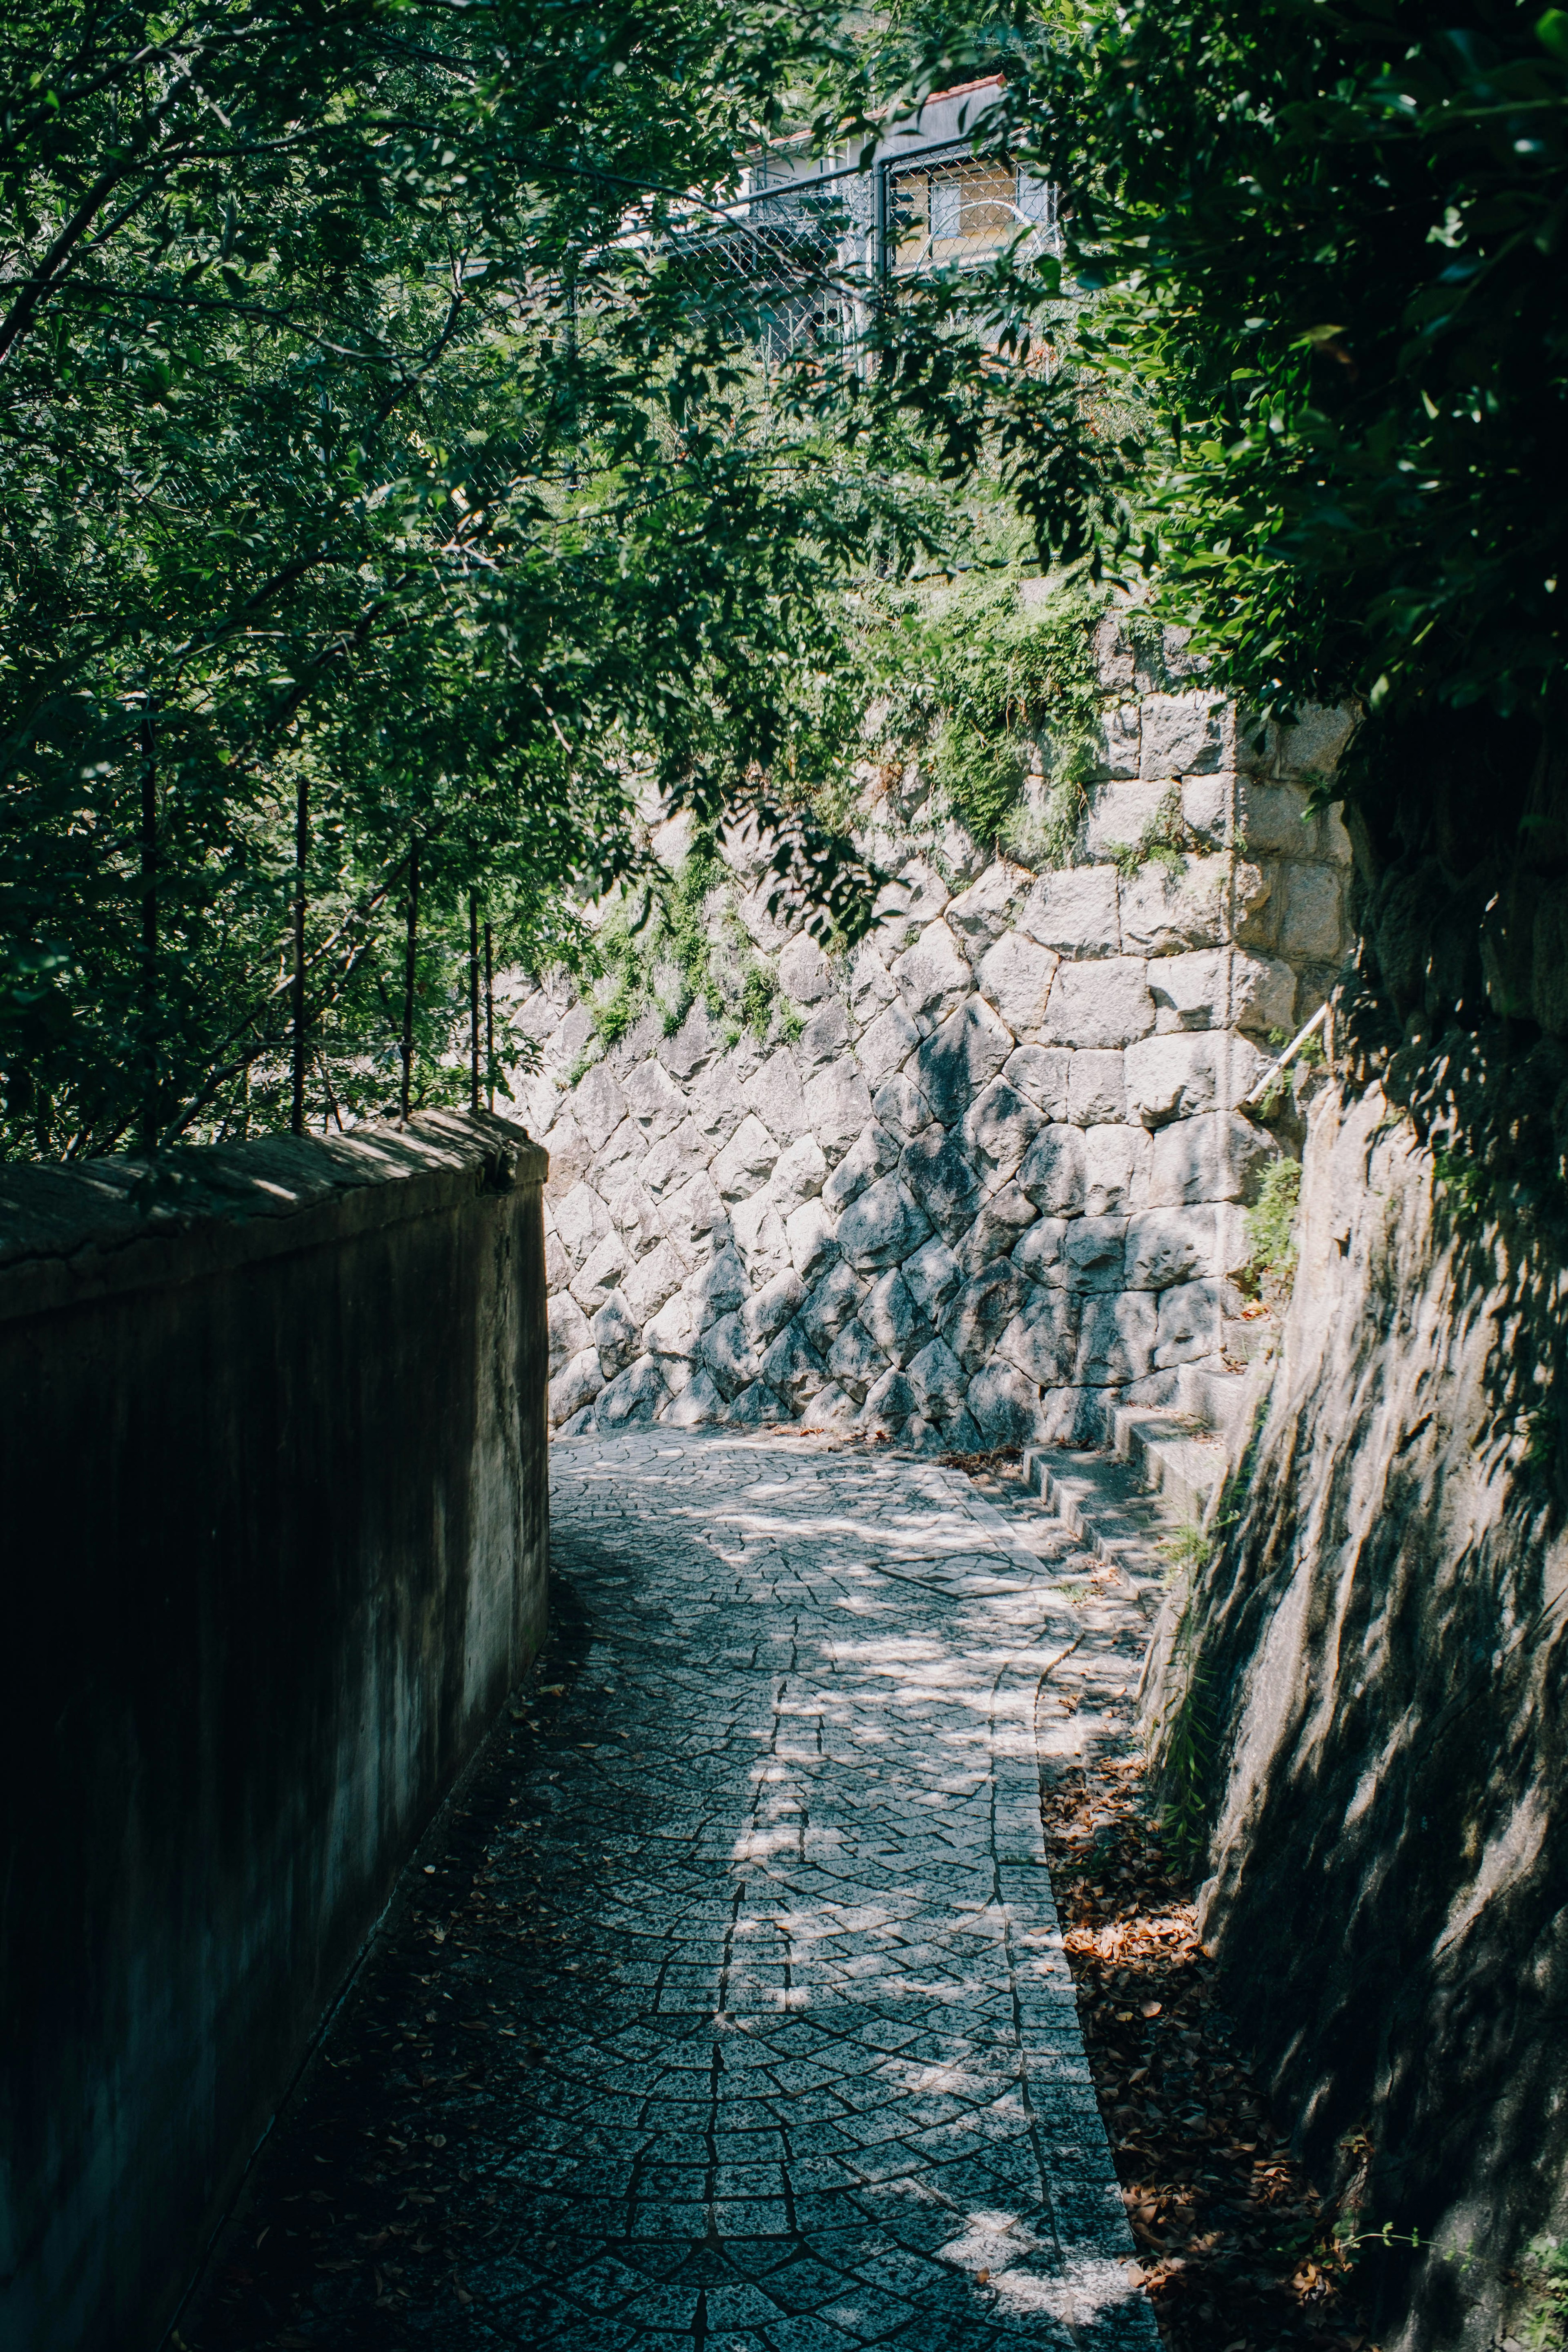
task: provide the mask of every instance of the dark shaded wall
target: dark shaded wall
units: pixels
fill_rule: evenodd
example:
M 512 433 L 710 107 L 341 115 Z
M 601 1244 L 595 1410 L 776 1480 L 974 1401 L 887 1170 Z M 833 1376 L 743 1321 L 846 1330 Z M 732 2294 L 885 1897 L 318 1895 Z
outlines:
M 247 2161 L 426 1821 L 543 1638 L 547 1602 L 542 1150 L 500 1119 L 438 1117 L 332 1140 L 282 1139 L 139 1162 L 0 1171 L 0 1485 L 5 1499 L 5 1699 L 0 1740 L 0 2343 L 16 2352 L 139 2352 L 155 2343 Z
M 1562 774 L 1542 759 L 1490 839 L 1459 824 L 1438 764 L 1426 812 L 1405 806 L 1379 845 L 1361 825 L 1361 941 L 1333 995 L 1334 1075 L 1313 1106 L 1304 1162 L 1300 1271 L 1256 1433 L 1220 1507 L 1224 1540 L 1192 1590 L 1184 1640 L 1166 1648 L 1148 1698 L 1161 1737 L 1194 1687 L 1215 1741 L 1208 1789 L 1214 1833 L 1202 1914 L 1236 2018 L 1308 2160 L 1360 2229 L 1420 2234 L 1422 2251 L 1377 2249 L 1366 2261 L 1379 2339 L 1393 2352 L 1445 2352 L 1525 2335 L 1542 2305 L 1531 2240 L 1568 2231 L 1568 826 Z

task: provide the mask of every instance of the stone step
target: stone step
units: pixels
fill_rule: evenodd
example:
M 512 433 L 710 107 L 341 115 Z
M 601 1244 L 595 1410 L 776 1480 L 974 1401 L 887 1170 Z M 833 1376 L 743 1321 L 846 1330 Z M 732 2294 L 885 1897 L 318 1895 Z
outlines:
M 1170 1513 L 1184 1524 L 1200 1524 L 1222 1480 L 1229 1456 L 1223 1436 L 1184 1415 L 1144 1409 L 1121 1408 L 1114 1415 L 1116 1455 L 1127 1463 L 1145 1492 L 1160 1496 Z
M 1041 1446 L 1026 1449 L 1023 1464 L 1025 1486 L 1039 1496 L 1046 1509 L 1057 1516 L 1086 1552 L 1123 1572 L 1136 1585 L 1159 1586 L 1166 1566 L 1157 1548 L 1163 1537 L 1173 1531 L 1176 1522 L 1165 1502 L 1145 1491 L 1130 1464 L 1108 1451 L 1084 1452 Z

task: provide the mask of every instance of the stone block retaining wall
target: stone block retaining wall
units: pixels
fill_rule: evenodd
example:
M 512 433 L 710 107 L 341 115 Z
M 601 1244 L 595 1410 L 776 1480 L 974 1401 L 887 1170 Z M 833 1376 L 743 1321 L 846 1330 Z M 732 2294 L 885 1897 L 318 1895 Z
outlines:
M 1114 618 L 1100 631 L 1107 739 L 1070 868 L 1038 872 L 984 855 L 934 812 L 913 767 L 869 814 L 872 854 L 901 873 L 878 930 L 847 960 L 776 928 L 738 876 L 738 913 L 796 1017 L 737 1039 L 699 1003 L 671 1036 L 655 1012 L 578 1076 L 595 1038 L 589 1010 L 563 987 L 539 990 L 521 1012 L 543 1047 L 541 1071 L 521 1091 L 529 1123 L 552 1155 L 547 1200 L 552 1423 L 570 1433 L 641 1422 L 858 1427 L 961 1450 L 1031 1438 L 1099 1438 L 1115 1403 L 1173 1402 L 1180 1366 L 1219 1364 L 1229 1279 L 1245 1263 L 1248 1179 L 1277 1144 L 1237 1109 L 1268 1064 L 1269 1031 L 1290 1030 L 1321 1003 L 1346 950 L 1349 842 L 1336 815 L 1303 816 L 1311 773 L 1338 752 L 1346 722 L 1325 711 L 1248 751 L 1227 708 L 1200 688 L 1171 691 L 1138 673 Z M 1125 850 L 1179 810 L 1186 852 L 1135 865 Z

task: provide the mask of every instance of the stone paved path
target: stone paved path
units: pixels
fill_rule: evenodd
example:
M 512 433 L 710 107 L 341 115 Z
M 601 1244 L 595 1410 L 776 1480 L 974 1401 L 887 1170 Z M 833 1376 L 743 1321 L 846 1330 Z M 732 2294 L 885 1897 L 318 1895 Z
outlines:
M 1138 1658 L 1061 1570 L 1074 1546 L 1055 1522 L 1011 1523 L 961 1476 L 909 1456 L 658 1430 L 556 1445 L 553 1495 L 554 1572 L 587 1615 L 570 1745 L 545 1751 L 504 1801 L 475 1883 L 485 1922 L 428 1977 L 498 2034 L 463 2168 L 435 2158 L 437 2208 L 483 2199 L 483 2243 L 437 2242 L 440 2214 L 397 2209 L 440 2271 L 427 2282 L 374 2224 L 378 2169 L 341 2191 L 326 2171 L 300 2175 L 380 2255 L 332 2263 L 282 2337 L 245 2331 L 246 2292 L 186 2332 L 188 2342 L 490 2346 L 590 2352 L 695 2344 L 706 2352 L 847 2352 L 870 2344 L 952 2352 L 1009 2345 L 1149 2351 L 1156 2344 L 1086 2063 L 1042 1853 L 1039 1773 L 1079 1737 L 1081 1688 L 1135 1678 Z M 427 2064 L 458 2013 L 426 2011 Z M 426 1874 L 437 1942 L 444 1865 Z M 265 2179 L 244 2225 L 268 2227 Z

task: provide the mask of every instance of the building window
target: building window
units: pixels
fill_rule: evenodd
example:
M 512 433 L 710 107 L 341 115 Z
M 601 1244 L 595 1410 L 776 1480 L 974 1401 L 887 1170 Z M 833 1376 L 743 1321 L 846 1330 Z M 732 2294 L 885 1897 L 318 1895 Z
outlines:
M 960 235 L 961 186 L 956 180 L 932 181 L 930 194 L 930 233 L 933 240 L 957 238 Z

